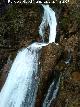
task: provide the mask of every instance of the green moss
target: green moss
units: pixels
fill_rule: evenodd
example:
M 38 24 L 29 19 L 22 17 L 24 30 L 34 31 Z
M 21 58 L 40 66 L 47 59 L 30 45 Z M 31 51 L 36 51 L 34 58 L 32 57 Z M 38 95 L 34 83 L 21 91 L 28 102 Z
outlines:
M 69 17 L 63 17 L 61 20 L 61 29 L 66 30 L 67 30 L 70 23 L 70 21 Z

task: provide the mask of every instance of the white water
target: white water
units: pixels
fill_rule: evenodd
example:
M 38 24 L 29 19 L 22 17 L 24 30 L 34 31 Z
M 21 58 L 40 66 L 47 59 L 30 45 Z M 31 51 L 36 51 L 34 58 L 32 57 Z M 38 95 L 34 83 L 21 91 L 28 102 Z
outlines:
M 57 81 L 57 83 L 54 79 L 48 90 L 48 92 L 45 99 L 43 103 L 43 107 L 50 107 L 50 106 L 53 100 L 54 101 L 55 100 L 59 89 L 60 80 L 60 76 Z
M 55 12 L 48 6 L 50 5 L 42 5 L 44 9 L 44 14 L 43 18 L 42 23 L 41 22 L 39 29 L 40 27 L 39 32 L 39 33 L 42 37 L 44 40 L 45 27 L 49 25 L 50 29 L 49 39 L 49 43 L 55 42 L 56 34 L 56 30 L 57 22 L 55 16 Z
M 34 43 L 32 44 L 26 48 L 20 51 L 19 52 L 16 57 L 10 71 L 9 72 L 7 79 L 0 93 L 0 107 L 34 107 L 35 99 L 37 90 L 38 82 L 37 74 L 38 72 L 38 51 L 43 47 L 41 46 L 45 46 L 49 44 L 39 43 Z M 43 36 L 42 34 L 45 34 L 43 33 L 44 25 L 46 28 L 46 23 L 49 24 L 50 28 L 49 43 L 54 42 L 55 42 L 56 30 L 56 19 L 54 11 L 52 11 L 52 9 L 48 6 L 50 5 L 42 5 L 44 9 L 44 14 L 42 22 L 40 26 L 40 28 L 39 33 Z M 45 17 L 46 19 L 44 22 Z M 47 23 L 46 21 L 47 19 Z

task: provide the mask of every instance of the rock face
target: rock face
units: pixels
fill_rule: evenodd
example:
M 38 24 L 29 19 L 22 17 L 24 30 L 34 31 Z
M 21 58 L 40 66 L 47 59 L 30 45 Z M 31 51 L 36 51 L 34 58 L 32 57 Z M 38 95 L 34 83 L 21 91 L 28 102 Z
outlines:
M 56 101 L 55 105 L 51 105 L 51 107 L 79 107 L 80 105 L 79 99 L 80 97 L 80 23 L 80 1 L 78 0 L 70 0 L 70 3 L 66 4 L 61 4 L 57 3 L 53 4 L 50 4 L 53 9 L 55 9 L 58 23 L 57 30 L 57 36 L 56 40 L 59 44 L 60 45 L 53 44 L 55 43 L 50 44 L 42 49 L 40 56 L 39 73 L 39 77 L 40 81 L 38 90 L 37 95 L 35 107 L 41 107 L 41 106 L 46 95 L 48 89 L 54 77 L 55 72 L 59 71 L 61 74 L 61 80 L 59 93 Z M 37 4 L 36 6 L 35 4 L 31 5 L 21 5 L 17 4 L 19 5 L 12 5 L 8 6 L 6 11 L 5 12 L 0 18 L 0 89 L 1 89 L 6 79 L 9 70 L 18 50 L 22 48 L 23 47 L 27 47 L 27 46 L 35 41 L 40 41 L 41 37 L 40 39 L 38 32 L 38 28 L 41 22 L 41 18 L 43 13 L 43 9 Z M 46 42 L 48 39 L 48 35 L 47 37 L 49 31 L 47 31 L 45 35 Z
M 79 51 L 80 51 L 79 47 L 80 43 L 79 30 L 78 30 L 80 27 L 78 24 L 79 24 L 79 18 L 80 18 L 79 14 L 78 14 L 80 10 L 79 3 L 77 0 L 76 5 L 74 3 L 70 5 L 68 5 L 68 11 L 69 9 L 68 14 L 66 10 L 61 17 L 63 17 L 59 20 L 61 20 L 61 23 L 65 21 L 62 21 L 62 19 L 65 20 L 65 18 L 67 22 L 62 30 L 62 26 L 58 26 L 60 27 L 60 34 L 62 34 L 60 40 L 61 40 L 60 43 L 63 47 L 64 51 L 64 52 L 62 60 L 64 60 L 66 63 L 66 59 L 67 60 L 70 62 L 65 65 L 64 63 L 63 65 L 63 61 L 59 63 L 56 67 L 56 69 L 59 69 L 60 68 L 62 72 L 61 87 L 60 91 L 56 105 L 56 106 L 61 107 L 79 107 L 80 103 L 79 102 L 80 93 L 79 95 L 80 86 L 79 79 L 80 71 L 79 62 L 80 64 L 79 59 L 80 56 Z M 67 21 L 67 19 L 69 16 L 69 21 Z M 66 25 L 67 27 L 66 31 L 65 32 Z M 67 14 L 65 17 L 65 13 Z M 70 60 L 70 61 L 68 60 L 69 58 Z M 67 34 L 66 32 L 67 30 Z M 64 26 L 64 23 L 63 24 Z
M 47 46 L 42 48 L 41 53 L 40 62 L 40 66 L 39 64 L 40 68 L 39 73 L 40 71 L 39 76 L 40 80 L 38 90 L 36 101 L 35 107 L 41 107 L 42 105 L 42 103 L 48 90 L 48 89 L 54 78 L 55 70 L 55 66 L 58 62 L 62 52 L 62 50 L 60 46 L 53 43 L 51 44 L 50 44 Z
M 27 5 L 22 5 L 16 4 L 18 5 L 14 4 L 16 5 L 10 5 L 7 9 L 5 13 L 6 14 L 1 17 L 0 18 L 0 23 L 1 21 L 0 26 L 1 24 L 0 29 L 0 38 L 1 44 L 0 42 L 0 47 L 2 47 L 2 46 L 6 48 L 14 48 L 18 49 L 21 42 L 23 40 L 26 38 L 26 43 L 28 38 L 30 40 L 35 39 L 37 38 L 35 37 L 39 37 L 38 34 L 38 26 L 40 25 L 41 19 L 42 14 L 39 14 L 41 10 L 41 6 L 39 5 L 40 6 L 36 5 L 30 5 L 30 4 L 26 6 Z

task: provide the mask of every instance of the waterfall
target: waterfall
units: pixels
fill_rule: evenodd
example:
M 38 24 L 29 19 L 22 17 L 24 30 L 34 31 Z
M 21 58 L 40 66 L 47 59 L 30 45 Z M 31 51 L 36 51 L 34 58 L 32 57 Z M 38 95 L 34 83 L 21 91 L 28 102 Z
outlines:
M 50 29 L 49 39 L 49 43 L 55 42 L 56 34 L 56 28 L 57 24 L 55 16 L 55 12 L 48 6 L 50 5 L 42 5 L 44 9 L 44 14 L 42 22 L 40 25 L 39 29 L 39 33 L 42 37 L 43 38 L 44 38 L 45 28 L 46 27 L 49 25 Z
M 0 93 L 0 107 L 34 107 L 36 95 L 37 90 L 38 86 L 38 76 L 37 78 L 38 70 L 38 64 L 39 56 L 38 54 L 42 47 L 47 45 L 52 42 L 55 42 L 56 32 L 56 23 L 57 25 L 56 21 L 55 12 L 48 6 L 50 5 L 42 5 L 44 9 L 44 14 L 42 22 L 40 25 L 39 30 L 40 35 L 43 36 L 44 34 L 44 29 L 45 31 L 44 27 L 46 27 L 49 23 L 50 30 L 49 41 L 50 42 L 46 44 L 44 43 L 37 43 L 37 42 L 32 44 L 26 48 L 25 48 L 18 52 L 17 56 L 16 57 L 10 70 L 6 81 Z
M 54 80 L 52 82 L 49 88 L 45 99 L 44 98 L 43 107 L 50 107 L 51 103 L 54 101 L 55 103 L 54 99 L 55 100 L 59 90 L 60 78 L 60 73 L 58 72 L 57 71 L 55 77 L 54 75 Z

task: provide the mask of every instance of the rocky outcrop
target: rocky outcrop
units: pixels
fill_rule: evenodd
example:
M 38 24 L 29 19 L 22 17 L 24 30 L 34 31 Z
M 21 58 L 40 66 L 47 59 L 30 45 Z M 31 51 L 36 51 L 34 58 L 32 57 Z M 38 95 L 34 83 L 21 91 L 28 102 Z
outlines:
M 50 44 L 45 47 L 43 47 L 41 51 L 40 62 L 39 67 L 40 65 L 39 74 L 39 85 L 37 95 L 35 107 L 41 107 L 45 97 L 46 97 L 46 92 L 47 94 L 48 89 L 54 78 L 55 72 L 58 72 L 56 71 L 55 71 L 55 67 L 56 65 L 59 61 L 60 57 L 62 53 L 62 48 L 60 46 L 53 43 L 51 44 Z

